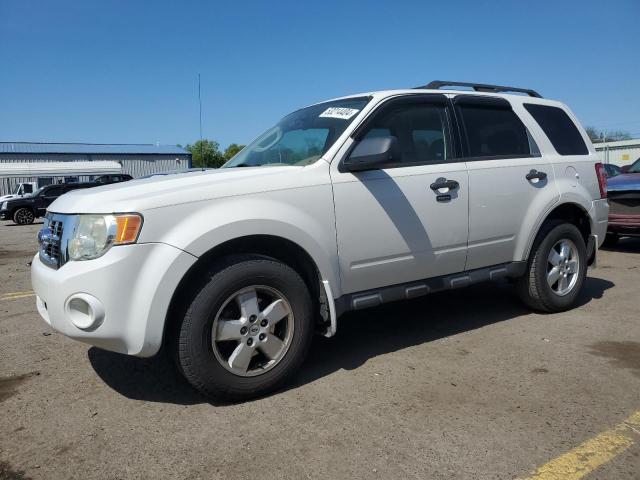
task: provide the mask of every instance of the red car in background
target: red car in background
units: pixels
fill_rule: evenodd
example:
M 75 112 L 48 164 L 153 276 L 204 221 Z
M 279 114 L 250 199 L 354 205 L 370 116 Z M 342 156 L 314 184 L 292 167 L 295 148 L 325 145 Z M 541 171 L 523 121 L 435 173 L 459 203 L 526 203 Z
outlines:
M 627 167 L 626 173 L 614 176 L 607 179 L 607 195 L 610 208 L 608 223 L 608 229 L 605 243 L 609 245 L 615 244 L 621 236 L 640 236 L 640 158 L 631 165 Z

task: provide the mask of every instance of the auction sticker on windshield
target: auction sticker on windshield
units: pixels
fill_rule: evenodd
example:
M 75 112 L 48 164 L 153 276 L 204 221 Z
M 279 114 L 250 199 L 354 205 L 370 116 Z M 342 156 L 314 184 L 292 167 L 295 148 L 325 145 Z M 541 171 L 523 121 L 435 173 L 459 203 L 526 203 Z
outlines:
M 357 109 L 338 107 L 328 107 L 324 112 L 319 115 L 319 117 L 328 118 L 332 118 L 343 119 L 347 120 L 351 118 L 360 111 Z

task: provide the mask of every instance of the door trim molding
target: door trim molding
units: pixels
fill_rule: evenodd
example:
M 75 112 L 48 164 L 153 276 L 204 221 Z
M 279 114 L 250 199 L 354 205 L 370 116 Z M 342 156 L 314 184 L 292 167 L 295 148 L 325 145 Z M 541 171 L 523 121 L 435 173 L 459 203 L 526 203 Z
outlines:
M 517 278 L 525 273 L 527 261 L 505 263 L 483 268 L 415 281 L 372 289 L 343 295 L 335 300 L 336 311 L 338 316 L 348 311 L 358 310 L 378 306 L 386 303 L 420 297 L 436 292 L 455 289 L 486 281 L 497 280 L 505 278 Z

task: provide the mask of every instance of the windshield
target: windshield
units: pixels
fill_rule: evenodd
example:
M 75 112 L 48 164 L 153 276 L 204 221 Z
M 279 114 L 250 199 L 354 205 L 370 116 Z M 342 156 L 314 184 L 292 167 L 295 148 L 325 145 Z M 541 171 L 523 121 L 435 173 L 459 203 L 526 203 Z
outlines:
M 636 160 L 628 170 L 628 173 L 640 173 L 640 158 Z
M 352 122 L 369 101 L 369 97 L 359 97 L 322 103 L 299 110 L 285 117 L 276 125 L 268 130 L 247 146 L 222 167 L 224 168 L 275 165 L 301 166 L 311 164 L 317 160 L 325 153 Z

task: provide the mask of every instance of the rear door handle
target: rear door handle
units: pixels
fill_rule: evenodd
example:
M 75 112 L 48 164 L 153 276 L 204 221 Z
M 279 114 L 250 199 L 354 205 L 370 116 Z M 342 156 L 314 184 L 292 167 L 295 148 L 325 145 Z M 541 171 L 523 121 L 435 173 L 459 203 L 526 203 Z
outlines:
M 530 181 L 534 179 L 542 180 L 546 179 L 547 175 L 545 172 L 539 171 L 532 169 L 526 174 L 526 178 L 529 182 Z
M 454 180 L 448 180 L 444 178 L 438 178 L 435 182 L 430 185 L 430 188 L 435 191 L 437 191 L 441 189 L 445 189 L 452 190 L 459 188 L 459 183 Z

